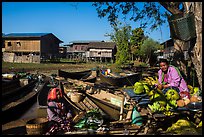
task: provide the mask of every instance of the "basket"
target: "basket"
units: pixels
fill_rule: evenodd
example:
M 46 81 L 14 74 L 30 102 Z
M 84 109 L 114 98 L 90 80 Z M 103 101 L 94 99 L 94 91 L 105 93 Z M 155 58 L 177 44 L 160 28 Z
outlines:
M 82 100 L 86 97 L 82 94 L 84 93 L 81 93 L 73 92 L 70 97 L 71 99 L 71 101 L 78 103 L 82 101 L 84 101 Z
M 26 123 L 26 131 L 28 135 L 40 135 L 44 134 L 48 127 L 48 119 L 46 118 L 34 118 L 36 119 L 32 119 L 27 122 Z
M 169 17 L 168 20 L 171 34 L 171 38 L 175 38 L 185 41 L 187 41 L 191 39 L 196 37 L 195 20 L 194 20 L 195 18 L 193 13 L 191 12 L 189 12 L 189 13 L 183 16 L 182 14 L 175 14 Z

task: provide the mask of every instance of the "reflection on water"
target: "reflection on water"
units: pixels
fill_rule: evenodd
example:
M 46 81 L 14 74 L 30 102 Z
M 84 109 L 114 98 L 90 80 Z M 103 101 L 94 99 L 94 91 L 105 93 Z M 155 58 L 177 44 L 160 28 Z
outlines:
M 25 119 L 36 118 L 37 116 L 37 102 L 35 102 L 23 115 L 18 119 Z

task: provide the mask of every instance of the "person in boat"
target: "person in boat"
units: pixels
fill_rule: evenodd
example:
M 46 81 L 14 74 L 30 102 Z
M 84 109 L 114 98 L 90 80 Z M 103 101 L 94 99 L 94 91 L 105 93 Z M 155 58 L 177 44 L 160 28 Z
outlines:
M 48 103 L 47 113 L 48 115 L 48 120 L 50 123 L 50 128 L 46 134 L 49 135 L 57 133 L 59 131 L 70 131 L 70 129 L 72 117 L 71 111 L 66 108 L 64 103 L 63 100 L 63 96 L 62 92 L 60 88 L 53 88 L 49 91 L 47 99 Z
M 38 77 L 38 82 L 41 83 L 43 82 L 43 78 L 42 74 L 39 74 Z
M 190 98 L 189 90 L 186 82 L 182 76 L 178 68 L 172 65 L 169 65 L 169 63 L 167 59 L 160 59 L 159 63 L 160 69 L 158 72 L 158 83 L 157 87 L 162 90 L 163 93 L 165 94 L 168 90 L 168 89 L 172 88 L 176 90 L 179 94 L 181 98 Z

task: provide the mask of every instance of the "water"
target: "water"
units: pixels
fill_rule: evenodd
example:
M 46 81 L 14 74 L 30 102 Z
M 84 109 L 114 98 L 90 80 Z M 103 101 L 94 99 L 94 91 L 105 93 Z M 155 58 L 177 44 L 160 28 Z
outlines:
M 37 102 L 35 102 L 23 115 L 18 119 L 26 119 L 37 118 L 38 117 L 37 108 Z

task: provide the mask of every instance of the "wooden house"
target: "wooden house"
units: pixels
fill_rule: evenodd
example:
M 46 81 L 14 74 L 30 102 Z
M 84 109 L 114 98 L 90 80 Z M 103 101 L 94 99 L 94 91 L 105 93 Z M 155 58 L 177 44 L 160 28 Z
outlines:
M 2 55 L 3 55 L 3 53 L 5 51 L 5 40 L 4 39 L 2 39 Z M 2 33 L 2 38 L 6 34 Z M 3 56 L 2 57 L 3 57 Z
M 166 41 L 160 44 L 160 45 L 164 45 L 163 57 L 167 59 L 173 60 L 171 59 L 175 58 L 177 59 L 181 58 L 185 60 L 189 60 L 188 49 L 190 48 L 190 44 L 191 44 L 189 40 L 189 42 L 181 43 L 177 42 L 175 43 L 173 39 L 170 39 Z
M 67 52 L 67 45 L 60 45 L 59 48 L 59 57 L 62 58 L 66 58 Z
M 85 41 L 81 40 L 82 41 L 78 40 L 80 41 L 71 41 L 70 44 L 67 45 L 68 49 L 67 47 L 67 58 L 71 60 L 80 61 L 86 61 L 86 53 L 88 46 L 90 42 L 95 42 L 97 41 L 93 41 L 83 40 Z
M 116 48 L 116 44 L 113 42 L 107 42 L 101 41 L 103 42 L 90 42 L 87 49 L 86 54 L 86 60 L 89 61 L 106 62 L 114 62 L 115 60 Z
M 160 45 L 164 45 L 163 56 L 163 58 L 167 59 L 173 57 L 174 53 L 174 44 L 173 39 L 170 39 L 166 41 L 160 44 Z
M 3 38 L 5 45 L 5 51 L 3 54 L 3 60 L 6 62 L 13 62 L 34 63 L 38 63 L 42 62 L 43 59 L 51 59 L 56 57 L 59 56 L 59 43 L 61 43 L 63 42 L 56 37 L 56 36 L 51 33 L 9 33 L 11 34 L 4 35 Z

